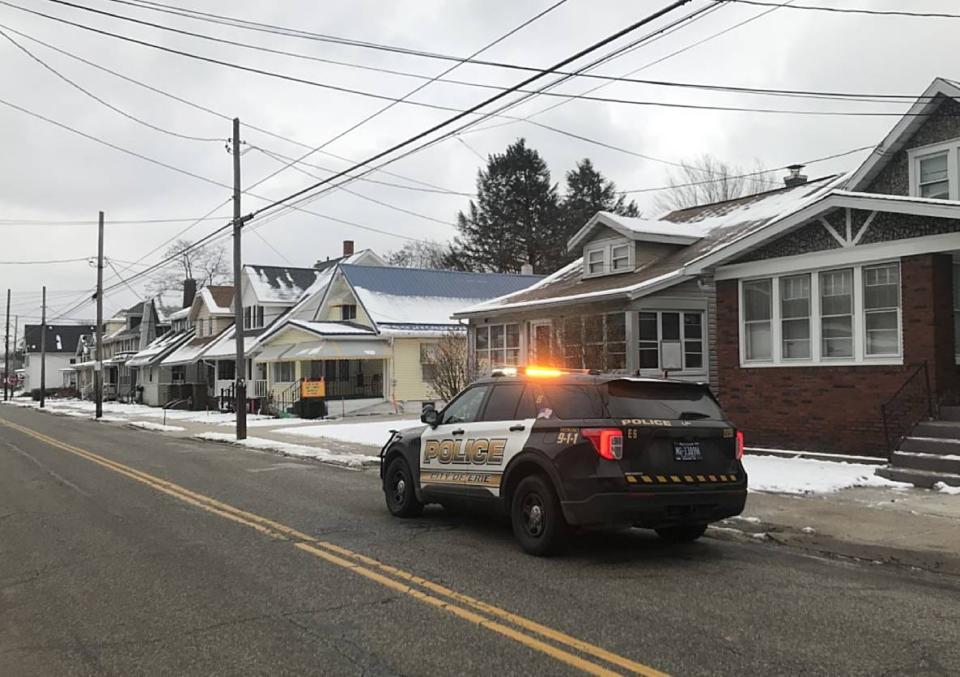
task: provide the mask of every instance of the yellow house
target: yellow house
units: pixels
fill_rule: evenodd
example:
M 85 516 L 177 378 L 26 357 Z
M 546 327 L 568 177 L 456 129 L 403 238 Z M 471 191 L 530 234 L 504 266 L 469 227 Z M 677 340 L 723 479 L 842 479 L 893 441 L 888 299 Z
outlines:
M 440 339 L 449 334 L 465 338 L 465 329 L 450 316 L 457 310 L 522 289 L 539 280 L 539 276 L 441 271 L 394 267 L 339 264 L 331 271 L 328 283 L 300 301 L 285 317 L 259 339 L 260 351 L 254 361 L 265 365 L 269 392 L 280 410 L 297 399 L 301 380 L 324 380 L 328 411 L 337 415 L 364 410 L 418 408 L 422 402 L 435 400 L 429 355 Z

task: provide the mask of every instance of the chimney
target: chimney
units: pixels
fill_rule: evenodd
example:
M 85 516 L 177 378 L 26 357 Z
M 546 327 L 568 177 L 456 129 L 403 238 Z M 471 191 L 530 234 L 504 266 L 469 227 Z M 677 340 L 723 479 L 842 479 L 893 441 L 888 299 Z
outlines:
M 526 262 L 521 265 L 520 274 L 523 275 L 533 275 L 534 270 L 532 264 L 528 262 Z
M 343 256 L 346 257 L 350 256 L 354 254 L 354 240 L 343 240 Z
M 195 297 L 197 289 L 197 283 L 195 279 L 188 278 L 184 280 L 183 287 L 183 300 L 182 307 L 185 308 L 191 306 Z
M 783 178 L 785 186 L 789 188 L 801 185 L 807 183 L 807 176 L 800 173 L 805 166 L 801 164 L 796 164 L 786 167 L 791 173 Z

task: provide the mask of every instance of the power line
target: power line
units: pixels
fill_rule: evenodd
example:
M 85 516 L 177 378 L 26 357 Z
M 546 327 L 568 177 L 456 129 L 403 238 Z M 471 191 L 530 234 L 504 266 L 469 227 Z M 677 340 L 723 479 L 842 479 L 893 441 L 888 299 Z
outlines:
M 155 131 L 186 140 L 205 142 L 222 142 L 222 139 L 187 135 L 158 126 L 137 117 L 117 107 L 86 89 L 51 66 L 30 51 L 5 32 L 0 30 L 1 35 L 29 57 L 62 80 L 95 101 L 126 118 Z
M 0 261 L 0 265 L 38 265 L 61 264 L 81 262 L 88 262 L 92 257 L 85 257 L 81 258 L 48 260 L 8 261 Z
M 923 12 L 900 10 L 876 10 L 861 8 L 835 7 L 808 5 L 790 5 L 778 3 L 764 2 L 756 0 L 731 0 L 740 4 L 771 7 L 786 7 L 790 9 L 819 11 L 823 12 L 853 14 L 925 18 L 937 18 L 960 19 L 960 14 L 954 14 L 942 12 Z

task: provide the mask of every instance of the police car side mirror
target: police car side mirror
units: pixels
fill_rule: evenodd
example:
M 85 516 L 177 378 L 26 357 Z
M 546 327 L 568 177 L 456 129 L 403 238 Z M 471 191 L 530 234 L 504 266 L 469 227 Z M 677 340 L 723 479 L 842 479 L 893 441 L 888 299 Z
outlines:
M 439 413 L 432 406 L 424 409 L 421 415 L 421 421 L 426 424 L 435 428 L 439 421 Z

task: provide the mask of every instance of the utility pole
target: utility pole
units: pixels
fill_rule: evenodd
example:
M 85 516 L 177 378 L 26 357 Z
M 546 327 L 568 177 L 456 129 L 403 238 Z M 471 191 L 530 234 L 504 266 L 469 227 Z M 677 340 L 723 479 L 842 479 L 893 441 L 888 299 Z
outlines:
M 242 261 L 241 234 L 243 223 L 241 216 L 240 128 L 239 118 L 233 118 L 232 146 L 234 182 L 233 201 L 233 275 L 234 297 L 234 330 L 236 350 L 235 361 L 235 390 L 236 440 L 244 440 L 247 436 L 246 403 L 246 386 L 245 375 L 246 367 L 243 331 L 243 311 L 241 293 L 241 273 Z
M 45 386 L 46 364 L 46 336 L 47 332 L 46 319 L 46 286 L 42 287 L 42 305 L 41 328 L 41 357 L 40 386 L 40 401 L 39 408 L 45 408 Z
M 95 350 L 94 378 L 95 418 L 99 420 L 102 416 L 103 384 L 102 361 L 102 311 L 104 252 L 104 213 L 100 210 L 98 222 L 98 249 L 96 307 Z
M 3 386 L 4 393 L 3 397 L 4 401 L 8 401 L 9 359 L 9 327 L 11 296 L 11 291 L 8 287 L 6 301 L 6 311 L 4 351 L 4 372 L 3 377 L 4 381 Z

